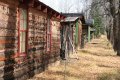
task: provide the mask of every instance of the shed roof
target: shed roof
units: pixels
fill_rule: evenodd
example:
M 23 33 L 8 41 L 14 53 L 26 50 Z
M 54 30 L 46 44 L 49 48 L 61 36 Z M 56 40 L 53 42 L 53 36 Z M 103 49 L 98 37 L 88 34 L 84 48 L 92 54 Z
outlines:
M 83 13 L 63 13 L 61 14 L 67 17 L 79 17 L 79 19 L 83 22 L 81 23 L 85 24 L 85 20 L 84 15 Z
M 78 17 L 66 17 L 65 19 L 60 22 L 73 22 L 77 20 L 78 19 L 80 18 Z
M 84 14 L 82 13 L 62 13 L 64 16 L 69 17 L 77 17 L 84 16 Z
M 88 19 L 85 21 L 88 26 L 93 26 L 94 24 L 94 19 Z

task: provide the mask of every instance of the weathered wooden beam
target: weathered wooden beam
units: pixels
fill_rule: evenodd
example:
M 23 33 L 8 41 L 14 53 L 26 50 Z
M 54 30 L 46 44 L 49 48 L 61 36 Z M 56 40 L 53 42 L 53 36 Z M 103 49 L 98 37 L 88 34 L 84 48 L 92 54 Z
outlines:
M 48 10 L 46 7 L 44 10 L 43 8 L 43 12 L 47 13 L 47 9 Z
M 36 8 L 39 10 L 42 10 L 42 5 L 40 5 Z
M 47 9 L 48 10 L 46 6 L 41 5 L 41 11 L 42 11 L 46 13 L 47 13 Z
M 59 15 L 58 13 L 57 18 L 60 19 L 60 14 Z
M 54 17 L 58 16 L 57 15 L 54 11 L 53 16 Z

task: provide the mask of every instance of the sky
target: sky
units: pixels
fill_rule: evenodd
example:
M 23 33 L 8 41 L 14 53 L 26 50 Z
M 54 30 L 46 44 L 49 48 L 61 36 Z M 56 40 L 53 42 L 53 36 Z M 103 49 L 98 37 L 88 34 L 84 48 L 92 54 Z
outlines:
M 84 8 L 86 3 L 84 1 L 86 0 L 39 0 L 42 2 L 46 4 L 52 8 L 59 12 L 65 12 L 69 13 L 74 12 L 81 12 Z

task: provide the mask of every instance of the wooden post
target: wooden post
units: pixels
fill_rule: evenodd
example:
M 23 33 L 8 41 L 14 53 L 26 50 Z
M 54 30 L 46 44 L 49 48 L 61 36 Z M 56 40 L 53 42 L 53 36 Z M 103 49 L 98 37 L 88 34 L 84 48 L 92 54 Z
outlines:
M 76 22 L 76 26 L 75 35 L 75 46 L 78 47 L 78 22 Z
M 90 26 L 88 26 L 88 41 L 89 43 L 91 38 L 90 33 Z

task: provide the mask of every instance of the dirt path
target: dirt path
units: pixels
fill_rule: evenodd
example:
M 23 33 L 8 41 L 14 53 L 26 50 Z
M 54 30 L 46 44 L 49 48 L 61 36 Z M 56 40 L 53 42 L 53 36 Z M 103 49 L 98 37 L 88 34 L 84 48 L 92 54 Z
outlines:
M 44 72 L 40 74 L 36 75 L 35 76 L 32 80 L 120 80 L 120 75 L 119 77 L 120 71 L 120 57 L 117 57 L 115 52 L 113 51 L 111 46 L 107 40 L 105 36 L 100 37 L 102 38 L 92 40 L 92 42 L 87 44 L 85 48 L 85 49 L 79 51 L 77 55 L 79 56 L 79 60 L 72 58 L 68 59 L 66 62 L 66 71 L 65 68 L 65 61 L 62 61 L 60 65 L 58 66 L 53 66 L 49 67 L 49 69 Z

